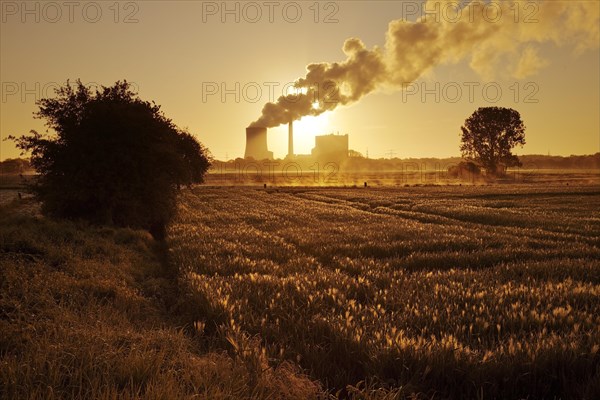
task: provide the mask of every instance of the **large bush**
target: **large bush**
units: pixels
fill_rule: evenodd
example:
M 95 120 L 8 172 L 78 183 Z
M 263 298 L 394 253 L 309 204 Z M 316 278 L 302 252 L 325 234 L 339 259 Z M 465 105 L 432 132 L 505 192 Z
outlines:
M 178 127 L 160 111 L 160 106 L 140 99 L 127 82 L 116 82 L 113 86 L 91 91 L 78 80 L 75 86 L 69 84 L 56 90 L 56 97 L 39 100 L 36 118 L 46 119 L 46 125 L 56 134 L 42 135 L 35 131 L 15 139 L 19 148 L 25 152 L 31 152 L 31 163 L 40 176 L 32 187 L 33 192 L 43 204 L 43 210 L 48 214 L 61 217 L 83 219 L 94 222 L 145 228 L 160 240 L 164 235 L 165 227 L 174 212 L 177 187 L 201 182 L 210 164 L 210 153 L 192 135 Z

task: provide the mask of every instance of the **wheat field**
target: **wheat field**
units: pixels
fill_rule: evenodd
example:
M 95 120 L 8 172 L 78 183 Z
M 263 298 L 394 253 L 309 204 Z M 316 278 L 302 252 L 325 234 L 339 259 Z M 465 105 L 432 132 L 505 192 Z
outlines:
M 383 397 L 456 398 L 593 398 L 600 393 L 600 271 L 600 194 L 596 187 L 532 186 L 494 187 L 495 186 L 382 188 L 307 188 L 269 189 L 200 187 L 183 192 L 176 220 L 169 229 L 169 262 L 179 267 L 181 282 L 192 296 L 196 310 L 195 333 L 209 344 L 222 343 L 242 357 L 253 357 L 266 364 L 295 363 L 330 392 L 343 396 L 373 388 L 385 388 Z

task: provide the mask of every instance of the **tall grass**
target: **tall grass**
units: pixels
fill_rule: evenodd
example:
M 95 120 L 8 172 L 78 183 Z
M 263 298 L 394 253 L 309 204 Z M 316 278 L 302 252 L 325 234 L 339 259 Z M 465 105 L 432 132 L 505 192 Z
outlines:
M 229 337 L 250 337 L 260 341 L 269 360 L 298 363 L 324 386 L 345 396 L 393 398 L 598 398 L 600 392 L 600 220 L 595 215 L 600 206 L 600 194 L 594 189 L 535 188 L 527 186 L 511 189 L 490 187 L 379 189 L 290 189 L 268 190 L 198 188 L 184 193 L 177 220 L 168 231 L 171 262 L 181 270 L 182 283 L 195 297 L 198 334 L 210 342 Z
M 316 398 L 320 391 L 319 386 L 305 377 L 290 363 L 269 364 L 258 343 L 242 335 L 231 339 L 243 344 L 243 350 L 227 352 L 225 347 L 207 348 L 187 332 L 186 297 L 181 297 L 172 274 L 160 261 L 160 250 L 148 234 L 141 231 L 93 227 L 82 224 L 47 219 L 36 213 L 36 204 L 28 201 L 0 206 L 0 399 L 233 399 Z

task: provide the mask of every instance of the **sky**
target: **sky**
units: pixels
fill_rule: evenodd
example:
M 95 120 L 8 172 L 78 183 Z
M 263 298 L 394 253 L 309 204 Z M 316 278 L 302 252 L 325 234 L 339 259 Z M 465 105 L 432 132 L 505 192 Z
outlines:
M 131 82 L 144 100 L 154 100 L 178 126 L 187 128 L 220 160 L 244 157 L 245 128 L 256 121 L 270 123 L 267 142 L 277 158 L 287 154 L 287 126 L 279 124 L 278 116 L 294 115 L 295 153 L 310 154 L 315 135 L 334 133 L 349 134 L 350 148 L 372 157 L 446 157 L 459 155 L 460 126 L 478 107 L 510 107 L 519 111 L 526 127 L 526 146 L 516 149 L 515 154 L 592 154 L 600 151 L 600 65 L 598 28 L 600 1 L 557 1 L 487 2 L 476 5 L 465 2 L 381 1 L 238 1 L 160 1 L 30 2 L 1 0 L 0 51 L 0 159 L 19 157 L 19 150 L 3 138 L 36 130 L 44 132 L 44 121 L 33 119 L 37 100 L 53 96 L 53 88 L 79 78 L 84 84 L 109 86 L 119 79 Z M 298 111 L 277 102 L 280 95 L 311 96 L 312 107 Z M 328 103 L 324 99 L 332 79 L 340 89 L 341 99 Z

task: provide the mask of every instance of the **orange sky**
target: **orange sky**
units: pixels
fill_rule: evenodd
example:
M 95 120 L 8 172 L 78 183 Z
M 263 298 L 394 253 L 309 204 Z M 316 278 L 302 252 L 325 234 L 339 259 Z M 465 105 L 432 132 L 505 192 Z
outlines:
M 342 62 L 348 57 L 342 50 L 346 38 L 360 38 L 369 54 L 384 54 L 389 22 L 402 18 L 412 21 L 426 9 L 419 1 L 381 1 L 301 2 L 274 2 L 271 9 L 262 2 L 227 2 L 228 14 L 221 2 L 167 1 L 123 2 L 78 2 L 70 8 L 61 3 L 1 1 L 0 68 L 2 91 L 0 118 L 0 137 L 44 129 L 41 121 L 32 119 L 36 99 L 52 94 L 52 87 L 79 78 L 85 83 L 111 84 L 123 78 L 135 83 L 143 99 L 156 101 L 177 125 L 189 128 L 219 159 L 243 157 L 246 126 L 260 117 L 263 105 L 282 94 L 283 88 L 305 75 L 308 63 Z M 568 21 L 543 9 L 544 3 L 528 2 L 502 4 L 504 14 L 494 22 L 495 5 L 487 6 L 489 23 L 499 28 L 489 40 L 468 43 L 464 33 L 453 31 L 451 8 L 443 4 L 429 13 L 429 26 L 437 29 L 435 17 L 441 17 L 443 35 L 418 47 L 416 42 L 427 35 L 402 32 L 402 53 L 387 66 L 393 66 L 372 91 L 349 105 L 342 105 L 317 117 L 306 117 L 295 124 L 295 152 L 309 154 L 316 134 L 335 132 L 350 134 L 350 147 L 377 159 L 392 150 L 397 157 L 441 157 L 458 155 L 460 125 L 479 106 L 503 106 L 518 109 L 525 123 L 527 144 L 517 154 L 588 154 L 600 151 L 600 101 L 598 24 L 599 2 L 567 2 Z M 399 90 L 398 81 L 390 76 L 409 65 L 424 69 L 408 91 Z M 287 150 L 286 127 L 270 128 L 268 143 L 277 158 L 284 156 Z M 0 141 L 0 159 L 15 157 L 19 154 L 10 141 Z M 418 64 L 433 59 L 428 52 L 440 46 L 441 57 L 429 67 Z M 466 24 L 466 29 L 489 29 Z M 365 69 L 358 78 L 371 74 Z M 446 33 L 457 36 L 448 41 Z

